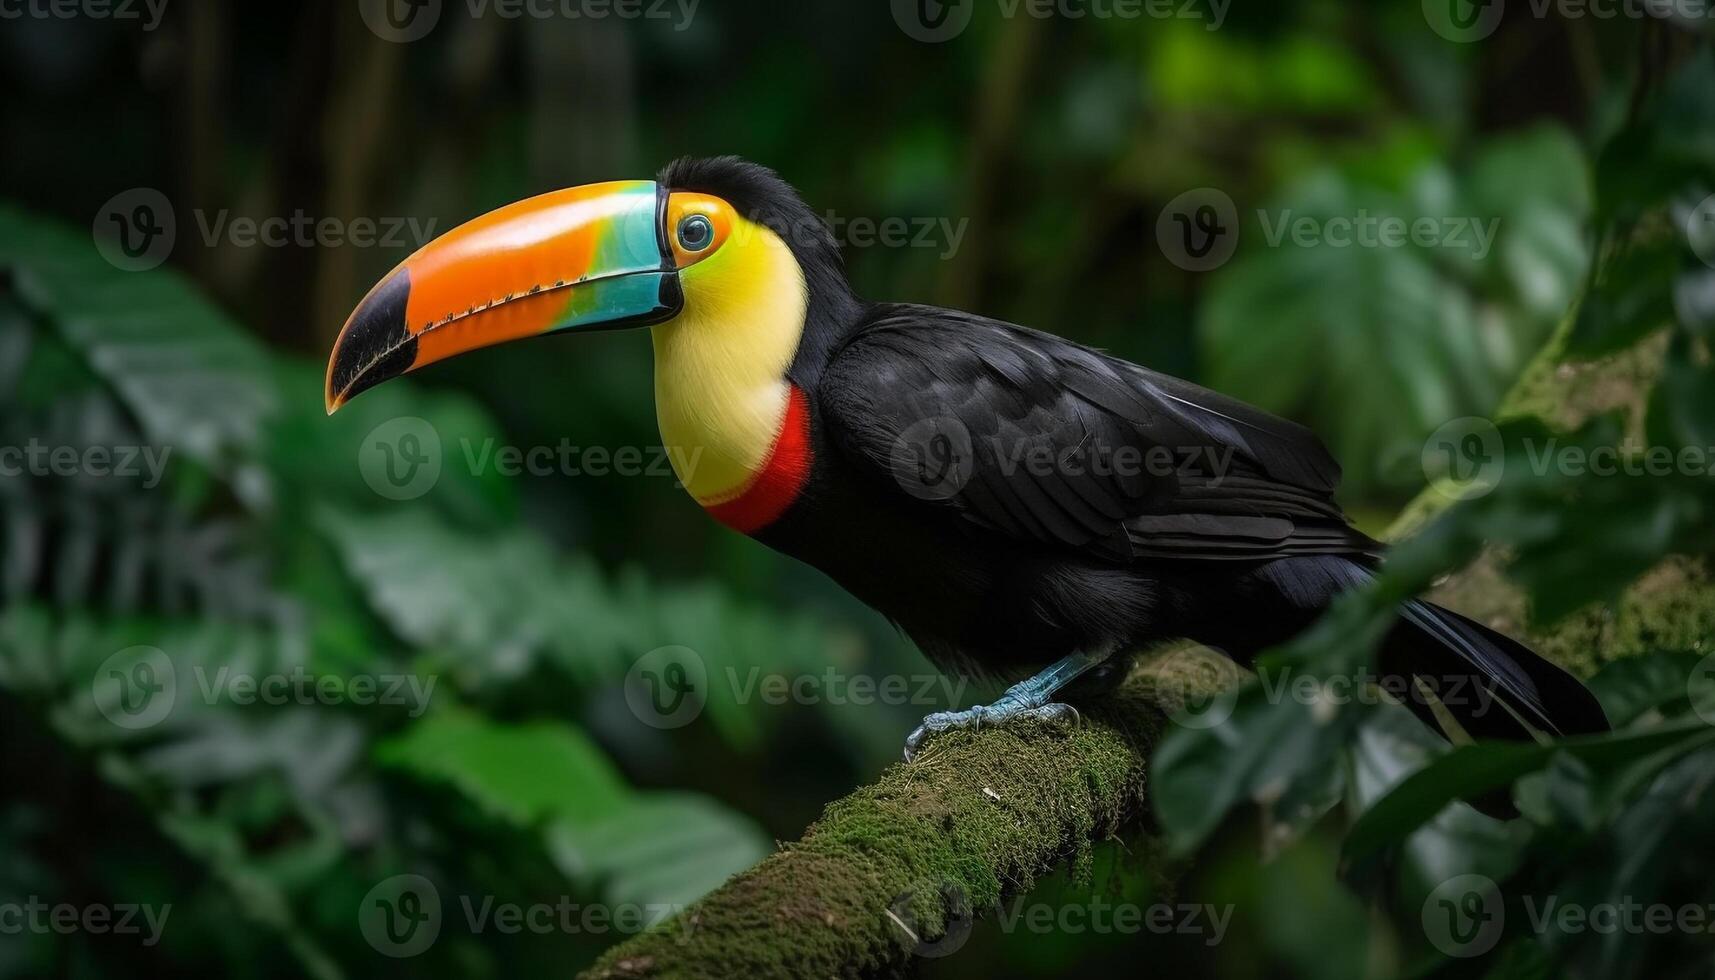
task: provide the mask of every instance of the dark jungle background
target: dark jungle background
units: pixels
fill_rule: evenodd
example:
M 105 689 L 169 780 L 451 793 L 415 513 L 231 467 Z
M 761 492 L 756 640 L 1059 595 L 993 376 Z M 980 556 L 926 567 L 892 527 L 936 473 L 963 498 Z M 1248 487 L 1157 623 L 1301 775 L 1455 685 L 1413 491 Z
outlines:
M 1342 459 L 1353 518 L 1377 534 L 1426 486 L 1425 439 L 1454 419 L 1487 419 L 1549 340 L 1592 357 L 1649 343 L 1667 366 L 1629 423 L 1604 416 L 1563 437 L 1579 445 L 1714 447 L 1715 71 L 1706 6 L 1428 2 L 951 3 L 441 4 L 420 38 L 356 0 L 276 4 L 170 0 L 162 7 L 0 2 L 0 445 L 0 853 L 0 976 L 536 976 L 579 968 L 637 925 L 502 929 L 485 907 L 674 910 L 757 860 L 894 759 L 922 714 L 994 692 L 942 683 L 906 640 L 826 580 L 709 521 L 658 464 L 648 340 L 638 333 L 548 338 L 471 355 L 369 394 L 330 420 L 319 390 L 329 344 L 365 289 L 426 239 L 503 203 L 567 185 L 652 174 L 681 154 L 736 153 L 775 167 L 832 220 L 860 295 L 950 305 L 1050 330 L 1250 400 L 1313 426 Z M 1518 763 L 1526 819 L 1504 826 L 1456 806 L 1413 834 L 1398 861 L 1342 880 L 1341 841 L 1355 814 L 1443 748 L 1385 708 L 1326 745 L 1242 698 L 1233 723 L 1252 749 L 1199 758 L 1201 780 L 1164 781 L 1147 831 L 1102 845 L 1088 883 L 1058 876 L 1023 899 L 1057 916 L 1047 929 L 981 920 L 955 955 L 921 959 L 927 977 L 1051 976 L 1126 969 L 1173 977 L 1710 976 L 1714 915 L 1664 931 L 1540 926 L 1514 905 L 1492 953 L 1460 959 L 1425 926 L 1442 882 L 1472 872 L 1514 894 L 1707 910 L 1715 899 L 1715 809 L 1702 616 L 1655 629 L 1647 657 L 1581 662 L 1621 729 L 1598 749 Z M 1630 478 L 1531 475 L 1521 466 L 1495 492 L 1452 508 L 1410 572 L 1422 584 L 1461 565 L 1479 537 L 1508 543 L 1539 621 L 1600 607 L 1668 554 L 1702 565 L 1715 523 L 1707 470 Z M 662 648 L 689 648 L 709 677 L 705 705 L 667 725 L 637 705 L 638 664 Z M 1222 932 L 1097 927 L 1088 897 L 1226 911 Z M 439 900 L 438 936 L 408 951 L 373 913 L 404 874 L 428 880 Z M 1173 215 L 1201 222 L 1210 189 L 1232 201 L 1225 262 L 1187 254 Z M 1329 219 L 1431 221 L 1428 241 L 1340 244 Z M 437 473 L 401 489 L 375 440 L 433 441 Z M 171 909 L 157 933 L 92 927 L 88 910 Z M 1265 805 L 1309 782 L 1315 804 L 1284 819 Z M 852 679 L 904 678 L 903 694 L 864 697 Z M 507 449 L 547 448 L 534 466 L 505 466 Z M 267 699 L 244 680 L 304 680 Z M 1509 454 L 1535 422 L 1496 428 Z M 759 677 L 799 683 L 770 698 Z

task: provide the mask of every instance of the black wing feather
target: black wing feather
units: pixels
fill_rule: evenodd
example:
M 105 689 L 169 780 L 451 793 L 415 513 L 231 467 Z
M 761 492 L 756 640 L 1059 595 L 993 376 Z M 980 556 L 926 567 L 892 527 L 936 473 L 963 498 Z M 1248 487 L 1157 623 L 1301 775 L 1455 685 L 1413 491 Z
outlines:
M 879 305 L 836 351 L 819 384 L 818 402 L 836 444 L 845 455 L 900 494 L 901 452 L 913 452 L 908 435 L 925 420 L 952 420 L 969 435 L 969 476 L 938 503 L 961 514 L 973 527 L 1117 561 L 1156 557 L 1253 560 L 1295 554 L 1375 554 L 1380 546 L 1348 525 L 1332 496 L 1340 477 L 1338 466 L 1312 432 L 1243 403 L 1060 338 L 1001 322 L 931 307 Z M 1147 459 L 1156 463 L 1147 469 L 1118 463 Z

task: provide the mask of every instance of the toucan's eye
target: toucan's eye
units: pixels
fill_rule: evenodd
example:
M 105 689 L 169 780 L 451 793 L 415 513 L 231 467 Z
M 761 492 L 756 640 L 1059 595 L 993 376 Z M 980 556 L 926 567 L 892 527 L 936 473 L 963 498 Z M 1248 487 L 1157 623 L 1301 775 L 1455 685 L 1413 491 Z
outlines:
M 679 223 L 677 233 L 680 246 L 689 252 L 699 252 L 709 247 L 714 238 L 714 226 L 707 216 L 700 214 L 691 214 L 683 218 Z

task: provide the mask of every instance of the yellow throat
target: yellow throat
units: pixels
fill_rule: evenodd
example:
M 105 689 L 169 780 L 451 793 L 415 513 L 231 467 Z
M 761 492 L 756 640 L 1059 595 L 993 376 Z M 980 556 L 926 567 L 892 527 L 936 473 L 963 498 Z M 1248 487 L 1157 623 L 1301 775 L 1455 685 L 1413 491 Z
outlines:
M 765 464 L 783 424 L 791 390 L 785 376 L 804 329 L 808 293 L 802 272 L 786 244 L 771 230 L 734 215 L 732 232 L 720 250 L 680 273 L 685 299 L 683 314 L 652 328 L 655 357 L 655 393 L 660 433 L 680 482 L 704 506 L 723 503 L 741 494 Z

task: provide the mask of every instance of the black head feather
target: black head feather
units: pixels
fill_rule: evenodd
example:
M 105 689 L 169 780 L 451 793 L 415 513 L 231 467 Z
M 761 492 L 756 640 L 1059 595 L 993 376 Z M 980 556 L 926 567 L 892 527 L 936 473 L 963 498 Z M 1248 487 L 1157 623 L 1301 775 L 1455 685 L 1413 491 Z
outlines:
M 833 346 L 862 315 L 863 306 L 853 293 L 845 275 L 839 244 L 827 222 L 803 200 L 798 191 L 768 167 L 731 155 L 705 158 L 681 158 L 667 165 L 658 176 L 658 182 L 672 190 L 714 194 L 732 205 L 744 218 L 773 230 L 788 245 L 805 277 L 810 300 L 805 331 L 791 374 L 801 383 L 811 381 Z

